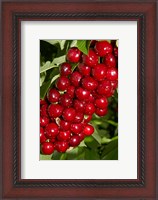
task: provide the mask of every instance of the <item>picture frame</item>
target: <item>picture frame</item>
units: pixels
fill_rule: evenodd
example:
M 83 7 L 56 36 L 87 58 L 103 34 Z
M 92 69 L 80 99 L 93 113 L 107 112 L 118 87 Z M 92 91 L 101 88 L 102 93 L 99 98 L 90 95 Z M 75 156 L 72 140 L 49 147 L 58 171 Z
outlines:
M 127 1 L 108 2 L 110 1 L 79 1 L 75 2 L 57 1 L 43 2 L 31 1 L 25 2 L 21 1 L 9 2 L 2 1 L 2 27 L 1 31 L 2 53 L 2 64 L 1 70 L 2 80 L 1 89 L 2 93 L 1 116 L 1 122 L 2 132 L 0 145 L 2 149 L 2 170 L 1 168 L 2 179 L 1 183 L 2 187 L 1 199 L 6 199 L 11 198 L 15 199 L 19 198 L 24 199 L 37 198 L 64 199 L 64 198 L 81 199 L 158 199 L 158 184 L 157 186 L 158 178 L 158 167 L 156 158 L 158 145 L 157 140 L 157 125 L 156 120 L 157 116 L 156 101 L 157 84 L 156 79 L 157 71 L 156 67 L 158 54 L 156 51 L 158 45 L 156 32 L 157 30 L 157 1 Z M 21 149 L 20 145 L 21 141 L 21 55 L 21 39 L 20 25 L 22 20 L 37 21 L 48 21 L 52 20 L 56 21 L 65 20 L 65 21 L 74 20 L 82 21 L 87 20 L 92 20 L 96 22 L 99 20 L 120 21 L 137 21 L 138 27 L 138 95 L 138 178 L 133 180 L 127 180 L 81 179 L 72 180 L 64 179 L 57 180 L 45 179 L 38 180 L 34 179 L 21 179 Z

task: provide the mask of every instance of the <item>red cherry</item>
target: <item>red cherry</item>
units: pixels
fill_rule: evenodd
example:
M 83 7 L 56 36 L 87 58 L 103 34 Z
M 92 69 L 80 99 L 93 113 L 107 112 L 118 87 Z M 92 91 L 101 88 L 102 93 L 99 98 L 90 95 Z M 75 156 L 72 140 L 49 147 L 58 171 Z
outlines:
M 93 103 L 95 99 L 93 95 L 94 94 L 90 94 L 89 98 L 87 99 L 85 99 L 86 104 L 88 102 L 89 103 Z
M 100 98 L 95 100 L 95 106 L 99 108 L 103 109 L 107 108 L 108 104 L 108 101 L 106 97 L 102 97 Z
M 76 114 L 76 112 L 74 108 L 66 108 L 65 110 L 64 108 L 63 114 L 64 115 L 62 115 L 64 120 L 70 122 L 74 121 Z
M 106 73 L 106 76 L 108 80 L 113 81 L 119 80 L 118 79 L 118 72 L 117 68 L 111 67 L 110 69 L 109 67 Z
M 107 68 L 104 64 L 97 64 L 92 70 L 92 74 L 95 79 L 99 81 L 102 81 L 106 78 Z
M 82 76 L 79 72 L 75 71 L 75 73 L 74 71 L 70 77 L 70 80 L 73 86 L 74 85 L 76 87 L 80 85 L 80 81 L 82 77 Z
M 79 145 L 81 140 L 80 141 L 80 137 L 77 135 L 75 135 L 71 137 L 69 141 L 69 145 L 73 147 L 75 147 Z
M 63 107 L 71 107 L 72 105 L 72 98 L 66 93 L 64 94 L 60 97 L 59 102 Z
M 90 94 L 91 93 L 87 90 L 83 88 L 79 87 L 80 88 L 77 88 L 75 92 L 76 96 L 79 100 L 84 100 L 89 98 Z
M 49 122 L 49 118 L 45 116 L 41 116 L 43 117 L 40 117 L 40 126 L 45 127 Z
M 58 125 L 54 123 L 50 123 L 46 126 L 45 131 L 45 136 L 50 139 L 53 138 L 54 138 L 58 135 L 59 129 Z
M 40 100 L 40 106 L 48 103 L 47 102 L 44 98 L 44 100 L 42 99 L 40 99 Z
M 118 86 L 118 81 L 111 81 L 111 85 L 114 91 Z
M 101 117 L 106 115 L 107 113 L 107 108 L 102 109 L 98 108 L 97 107 L 95 113 L 99 116 Z
M 84 135 L 88 136 L 92 135 L 94 131 L 94 127 L 92 125 L 88 124 L 86 124 L 83 130 Z
M 71 65 L 69 63 L 65 62 L 66 63 L 62 63 L 60 67 L 60 75 L 63 76 L 67 76 L 71 74 L 72 72 Z
M 76 63 L 80 61 L 82 53 L 81 52 L 77 47 L 73 47 L 69 49 L 67 53 L 67 59 L 69 62 Z
M 40 110 L 40 114 L 41 116 L 45 116 L 48 117 L 48 112 L 47 107 L 48 109 L 48 104 L 45 104 L 41 106 Z
M 84 132 L 79 133 L 78 135 L 80 139 L 80 143 L 83 139 L 84 141 L 85 135 L 83 133 Z
M 80 133 L 82 131 L 83 127 L 81 123 L 77 123 L 79 124 L 71 124 L 71 128 L 70 128 L 73 133 L 76 134 Z
M 111 92 L 112 88 L 110 81 L 106 80 L 103 81 L 98 85 L 97 90 L 96 90 L 98 94 L 102 95 L 106 95 L 106 96 Z
M 53 153 L 54 151 L 54 145 L 50 142 L 44 142 L 43 144 L 42 142 L 41 148 L 41 152 L 46 155 L 49 155 Z
M 57 137 L 58 139 L 58 140 L 62 141 L 66 141 L 70 139 L 71 133 L 69 130 L 67 131 L 60 131 Z
M 93 103 L 88 103 L 87 105 L 86 103 L 85 110 L 85 114 L 88 115 L 92 115 L 95 111 L 95 107 Z
M 97 42 L 95 46 L 95 50 L 98 56 L 99 55 L 101 57 L 102 57 L 109 53 L 112 53 L 113 49 L 111 44 L 109 42 L 105 41 L 101 41 Z
M 110 53 L 111 54 L 107 54 L 104 59 L 104 62 L 106 66 L 111 67 L 116 67 L 116 59 L 114 55 Z
M 83 63 L 88 66 L 90 67 L 94 67 L 98 62 L 98 57 L 95 52 L 91 49 L 90 49 L 88 53 L 88 55 L 83 54 L 82 59 L 83 59 Z
M 83 76 L 90 76 L 91 71 L 91 67 L 84 65 L 86 64 L 81 63 L 78 65 L 78 69 L 79 71 L 82 75 Z
M 49 102 L 54 103 L 58 102 L 60 95 L 60 94 L 57 90 L 53 88 L 54 89 L 50 89 L 47 95 L 47 98 Z
M 82 79 L 82 85 L 85 89 L 90 90 L 95 90 L 98 85 L 98 82 L 94 79 L 91 77 L 89 76 Z
M 44 130 L 41 126 L 40 129 L 40 143 L 42 143 L 46 141 L 48 139 L 45 137 Z
M 80 113 L 84 112 L 85 107 L 85 103 L 82 101 L 76 99 L 75 101 L 74 99 L 74 107 L 77 112 L 82 112 Z
M 66 92 L 71 98 L 74 98 L 75 92 L 75 87 L 73 85 L 69 85 Z
M 63 91 L 67 89 L 67 88 L 70 84 L 70 82 L 68 78 L 64 76 L 60 76 L 57 80 L 56 83 L 56 87 L 61 91 Z
M 61 116 L 62 115 L 63 107 L 61 105 L 57 104 L 51 104 L 48 108 L 48 112 L 50 117 L 56 118 Z
M 69 147 L 69 146 L 68 142 L 64 141 L 57 141 L 55 144 L 55 148 L 58 152 L 62 152 L 62 153 L 66 152 L 66 151 Z
M 92 115 L 86 115 L 84 118 L 83 123 L 89 123 L 91 121 L 92 117 Z
M 84 115 L 82 112 L 77 112 L 74 120 L 74 123 L 81 123 L 83 121 Z
M 63 120 L 60 120 L 59 125 L 60 123 L 60 129 L 66 131 L 68 131 L 70 129 L 71 123 Z

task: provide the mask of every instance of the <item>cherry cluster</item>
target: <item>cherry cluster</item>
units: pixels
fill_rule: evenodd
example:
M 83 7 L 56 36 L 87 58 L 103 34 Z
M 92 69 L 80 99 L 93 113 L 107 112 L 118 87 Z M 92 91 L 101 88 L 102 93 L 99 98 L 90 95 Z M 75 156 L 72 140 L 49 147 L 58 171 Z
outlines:
M 45 100 L 40 100 L 40 134 L 41 152 L 44 154 L 52 154 L 56 150 L 59 152 L 65 152 L 70 147 L 77 147 L 85 137 L 93 134 L 95 128 L 88 122 L 90 122 L 94 113 L 101 117 L 107 115 L 108 102 L 108 98 L 113 95 L 118 84 L 118 73 L 117 64 L 118 48 L 107 41 L 93 41 L 92 39 L 88 55 L 82 53 L 76 46 L 69 49 L 66 56 L 67 62 L 62 63 L 60 67 L 60 75 L 55 84 L 48 92 Z M 73 62 L 77 64 L 76 68 L 72 71 L 72 66 Z

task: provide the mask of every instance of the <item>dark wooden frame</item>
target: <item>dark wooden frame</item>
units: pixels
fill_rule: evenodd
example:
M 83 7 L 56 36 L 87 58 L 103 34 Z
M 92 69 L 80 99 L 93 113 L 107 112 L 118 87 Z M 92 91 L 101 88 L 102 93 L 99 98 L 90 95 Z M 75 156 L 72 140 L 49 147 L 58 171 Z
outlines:
M 156 171 L 158 166 L 156 162 L 156 157 L 157 153 L 156 146 L 156 88 L 156 43 L 157 45 L 156 30 L 157 26 L 156 21 L 157 5 L 156 1 L 119 1 L 114 2 L 102 1 L 92 2 L 84 1 L 75 2 L 53 1 L 47 3 L 43 1 L 13 2 L 8 3 L 4 1 L 2 3 L 2 41 L 2 68 L 1 66 L 2 76 L 2 105 L 1 126 L 2 124 L 1 146 L 3 151 L 2 162 L 2 199 L 15 198 L 43 198 L 48 197 L 52 199 L 61 198 L 78 198 L 83 199 L 87 198 L 122 199 L 158 199 L 158 193 L 157 174 Z M 22 180 L 20 176 L 20 98 L 20 91 L 21 87 L 20 82 L 20 53 L 21 49 L 20 42 L 20 22 L 23 20 L 92 20 L 96 21 L 101 20 L 136 20 L 138 23 L 138 178 L 135 180 Z

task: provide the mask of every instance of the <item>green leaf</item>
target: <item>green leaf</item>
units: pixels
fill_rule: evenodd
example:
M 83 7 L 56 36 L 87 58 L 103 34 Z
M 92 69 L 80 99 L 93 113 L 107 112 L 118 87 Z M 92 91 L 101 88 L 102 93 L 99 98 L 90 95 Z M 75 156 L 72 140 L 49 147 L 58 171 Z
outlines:
M 90 44 L 90 40 L 77 40 L 77 46 L 79 50 L 83 52 L 83 53 L 87 55 L 88 53 L 89 48 Z
M 94 149 L 85 149 L 85 159 L 88 160 L 100 160 L 100 157 L 98 153 L 97 152 L 97 151 L 92 150 Z
M 70 43 L 70 47 L 76 47 L 77 45 L 77 40 L 72 40 L 71 45 Z
M 40 87 L 41 87 L 44 81 L 46 76 L 46 72 L 44 72 L 40 74 Z
M 66 61 L 66 55 L 65 55 L 58 57 L 53 60 L 52 64 L 59 65 L 64 62 Z
M 118 160 L 118 148 L 114 148 L 114 149 L 102 158 L 104 160 Z
M 47 61 L 44 65 L 40 67 L 40 73 L 42 73 L 52 68 L 57 67 L 55 64 L 56 63 L 52 63 L 49 61 Z
M 49 89 L 51 84 L 51 80 L 48 81 L 43 83 L 43 84 L 40 88 L 40 98 L 43 99 L 45 98 L 46 94 Z
M 51 160 L 52 155 L 46 155 L 40 154 L 40 160 Z
M 101 144 L 101 138 L 96 128 L 95 127 L 94 133 L 92 135 L 93 139 L 94 137 L 96 141 L 100 144 Z
M 79 147 L 87 147 L 87 146 L 84 141 L 84 139 L 79 145 Z

